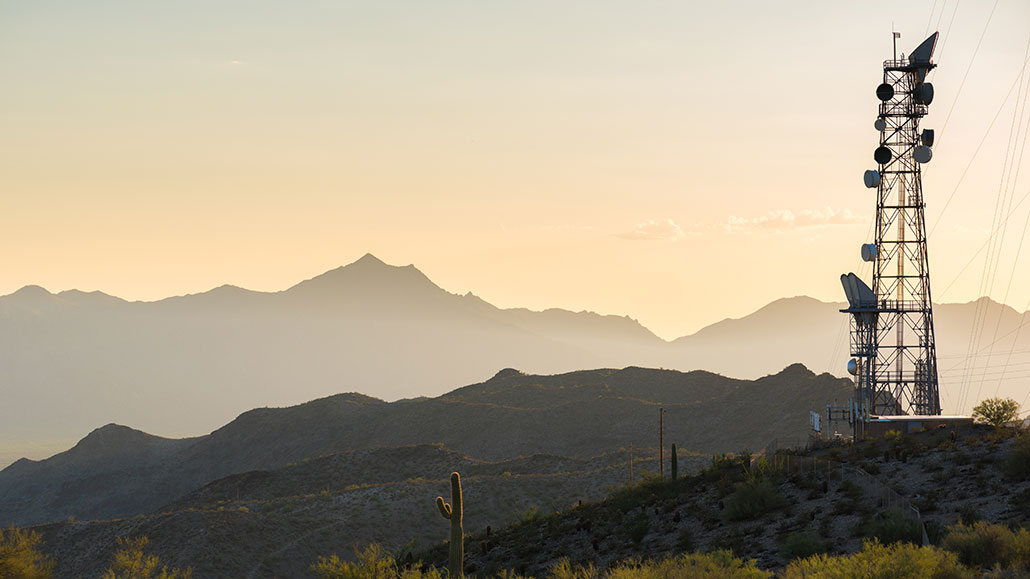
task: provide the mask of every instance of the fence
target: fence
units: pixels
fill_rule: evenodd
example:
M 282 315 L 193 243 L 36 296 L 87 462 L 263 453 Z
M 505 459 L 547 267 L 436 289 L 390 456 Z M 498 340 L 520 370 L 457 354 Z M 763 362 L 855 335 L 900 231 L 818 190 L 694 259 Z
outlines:
M 895 510 L 904 516 L 917 522 L 921 531 L 923 545 L 929 545 L 929 539 L 919 510 L 911 502 L 875 477 L 860 469 L 839 462 L 821 458 L 783 453 L 778 451 L 789 448 L 799 448 L 795 446 L 789 446 L 790 441 L 781 441 L 775 440 L 766 447 L 765 453 L 750 461 L 749 470 L 765 468 L 786 474 L 812 475 L 816 476 L 825 475 L 828 480 L 850 481 L 862 488 L 866 496 L 875 499 L 878 507 L 885 511 Z

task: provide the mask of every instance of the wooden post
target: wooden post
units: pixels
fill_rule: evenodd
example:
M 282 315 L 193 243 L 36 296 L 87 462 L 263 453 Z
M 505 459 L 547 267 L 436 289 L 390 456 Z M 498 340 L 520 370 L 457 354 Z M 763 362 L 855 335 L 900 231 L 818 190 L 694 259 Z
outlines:
M 664 480 L 664 412 L 663 408 L 660 408 L 659 415 L 659 452 L 660 474 L 660 478 Z
M 633 467 L 633 446 L 631 442 L 629 445 L 629 459 L 630 481 L 631 486 L 634 482 Z

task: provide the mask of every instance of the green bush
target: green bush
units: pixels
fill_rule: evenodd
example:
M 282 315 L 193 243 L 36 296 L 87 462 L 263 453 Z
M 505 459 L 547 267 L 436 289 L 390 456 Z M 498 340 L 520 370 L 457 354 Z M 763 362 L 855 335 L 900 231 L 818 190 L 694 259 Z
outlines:
M 1026 489 L 1018 493 L 1011 495 L 1008 503 L 1013 510 L 1024 518 L 1030 517 L 1030 489 Z
M 1000 466 L 1001 470 L 1010 478 L 1018 480 L 1024 480 L 1030 477 L 1030 436 L 1025 434 L 1016 438 L 1012 443 L 1011 447 L 1004 457 L 1001 461 Z
M 864 529 L 865 537 L 874 538 L 883 544 L 891 544 L 901 542 L 916 544 L 922 544 L 922 529 L 918 520 L 896 510 L 892 510 L 885 515 L 876 517 L 867 523 Z
M 788 535 L 779 545 L 779 552 L 782 557 L 787 560 L 809 557 L 816 554 L 825 553 L 829 550 L 829 546 L 817 533 L 811 532 L 801 532 Z
M 651 524 L 646 512 L 641 512 L 632 518 L 626 528 L 630 539 L 635 546 L 639 546 L 650 530 Z
M 765 480 L 751 480 L 737 484 L 735 490 L 725 498 L 725 514 L 728 519 L 737 521 L 754 519 L 766 513 L 780 509 L 787 505 L 787 500 L 771 483 Z
M 42 541 L 41 536 L 35 532 L 16 529 L 13 526 L 6 531 L 0 528 L 0 577 L 8 579 L 47 579 L 51 577 L 53 568 L 55 564 L 53 560 L 41 554 L 38 549 Z
M 982 516 L 978 510 L 970 504 L 966 503 L 959 510 L 960 523 L 967 526 L 972 525 L 982 520 Z
M 1008 563 L 1010 553 L 1015 541 L 1015 535 L 1006 527 L 999 525 L 992 525 L 981 521 L 971 525 L 960 524 L 950 528 L 942 543 L 944 549 L 956 553 L 960 561 L 966 565 L 978 568 L 988 568 Z
M 959 563 L 955 554 L 932 547 L 898 543 L 891 545 L 883 545 L 875 541 L 865 542 L 861 552 L 850 556 L 839 556 L 817 555 L 790 563 L 780 576 L 784 579 L 842 579 L 846 578 L 901 579 L 960 579 L 974 576 L 973 572 Z
M 679 533 L 677 539 L 677 548 L 682 552 L 690 552 L 695 550 L 696 546 L 695 537 L 693 531 L 688 528 L 684 528 Z
M 1020 404 L 1015 400 L 1011 398 L 1003 398 L 996 397 L 983 400 L 973 408 L 972 415 L 975 423 L 984 424 L 988 424 L 1000 429 L 1006 423 L 1018 420 L 1020 412 Z

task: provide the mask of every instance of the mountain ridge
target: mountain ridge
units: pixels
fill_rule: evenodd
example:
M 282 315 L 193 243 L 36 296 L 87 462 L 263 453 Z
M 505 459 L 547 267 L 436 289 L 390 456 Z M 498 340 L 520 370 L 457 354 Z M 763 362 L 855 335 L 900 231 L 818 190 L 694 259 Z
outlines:
M 127 517 L 150 512 L 207 483 L 240 472 L 271 469 L 334 453 L 432 443 L 491 462 L 539 454 L 582 459 L 614 452 L 631 444 L 640 449 L 651 447 L 658 407 L 665 407 L 666 440 L 678 440 L 686 451 L 725 452 L 744 447 L 759 448 L 772 439 L 803 436 L 808 428 L 808 412 L 849 391 L 848 381 L 791 367 L 758 381 L 741 381 L 710 373 L 636 368 L 587 370 L 555 375 L 533 375 L 507 368 L 476 384 L 471 384 L 438 397 L 388 402 L 354 393 L 331 396 L 284 408 L 260 408 L 247 411 L 207 436 L 168 440 L 114 424 L 94 430 L 71 450 L 34 463 L 20 462 L 0 471 L 0 526 L 58 520 Z
M 561 374 L 584 368 L 669 368 L 683 371 L 704 370 L 743 379 L 755 379 L 799 361 L 815 371 L 843 375 L 848 355 L 847 319 L 837 304 L 803 296 L 779 299 L 742 318 L 726 319 L 669 343 L 630 317 L 557 309 L 498 308 L 472 293 L 453 294 L 437 286 L 415 266 L 390 266 L 371 255 L 276 292 L 258 292 L 226 284 L 205 292 L 150 302 L 130 302 L 98 292 L 67 291 L 54 294 L 36 285 L 0 299 L 0 398 L 0 422 L 6 426 L 0 464 L 8 463 L 41 440 L 72 442 L 96 424 L 120 423 L 171 436 L 190 436 L 214 430 L 249 408 L 290 405 L 344 391 L 360 391 L 385 401 L 438 396 L 457 384 L 470 384 L 500 368 L 516 367 L 533 374 Z M 983 366 L 965 373 L 960 364 L 942 361 L 966 356 L 975 338 L 969 329 L 985 306 L 991 324 L 1001 320 L 995 351 L 1015 351 L 1013 369 L 1030 360 L 1030 332 L 1014 332 L 1025 316 L 987 300 L 964 304 L 937 304 L 935 317 L 943 399 L 950 413 L 968 413 L 974 403 L 965 396 L 968 381 L 992 377 L 980 352 L 968 363 Z M 1018 372 L 1009 371 L 997 394 L 1022 398 Z

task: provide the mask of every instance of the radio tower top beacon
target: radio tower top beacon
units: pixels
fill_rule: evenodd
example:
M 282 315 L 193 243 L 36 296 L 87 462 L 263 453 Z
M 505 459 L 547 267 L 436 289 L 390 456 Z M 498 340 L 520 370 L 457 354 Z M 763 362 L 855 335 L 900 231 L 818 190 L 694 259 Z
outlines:
M 918 128 L 920 119 L 926 115 L 935 93 L 926 76 L 936 66 L 931 59 L 939 36 L 936 31 L 906 57 L 890 59 L 883 63 L 883 82 L 874 91 L 880 102 L 874 126 L 879 132 L 879 145 L 872 155 L 878 168 L 864 172 L 865 187 L 876 191 L 875 238 L 861 247 L 861 259 L 872 264 L 872 287 L 853 273 L 840 276 L 850 307 L 841 311 L 851 315 L 851 356 L 847 369 L 856 379 L 855 397 L 850 410 L 856 437 L 872 436 L 871 422 L 881 422 L 888 417 L 936 416 L 941 414 L 930 286 L 921 166 L 931 160 L 934 130 Z M 901 34 L 894 32 L 895 45 Z

